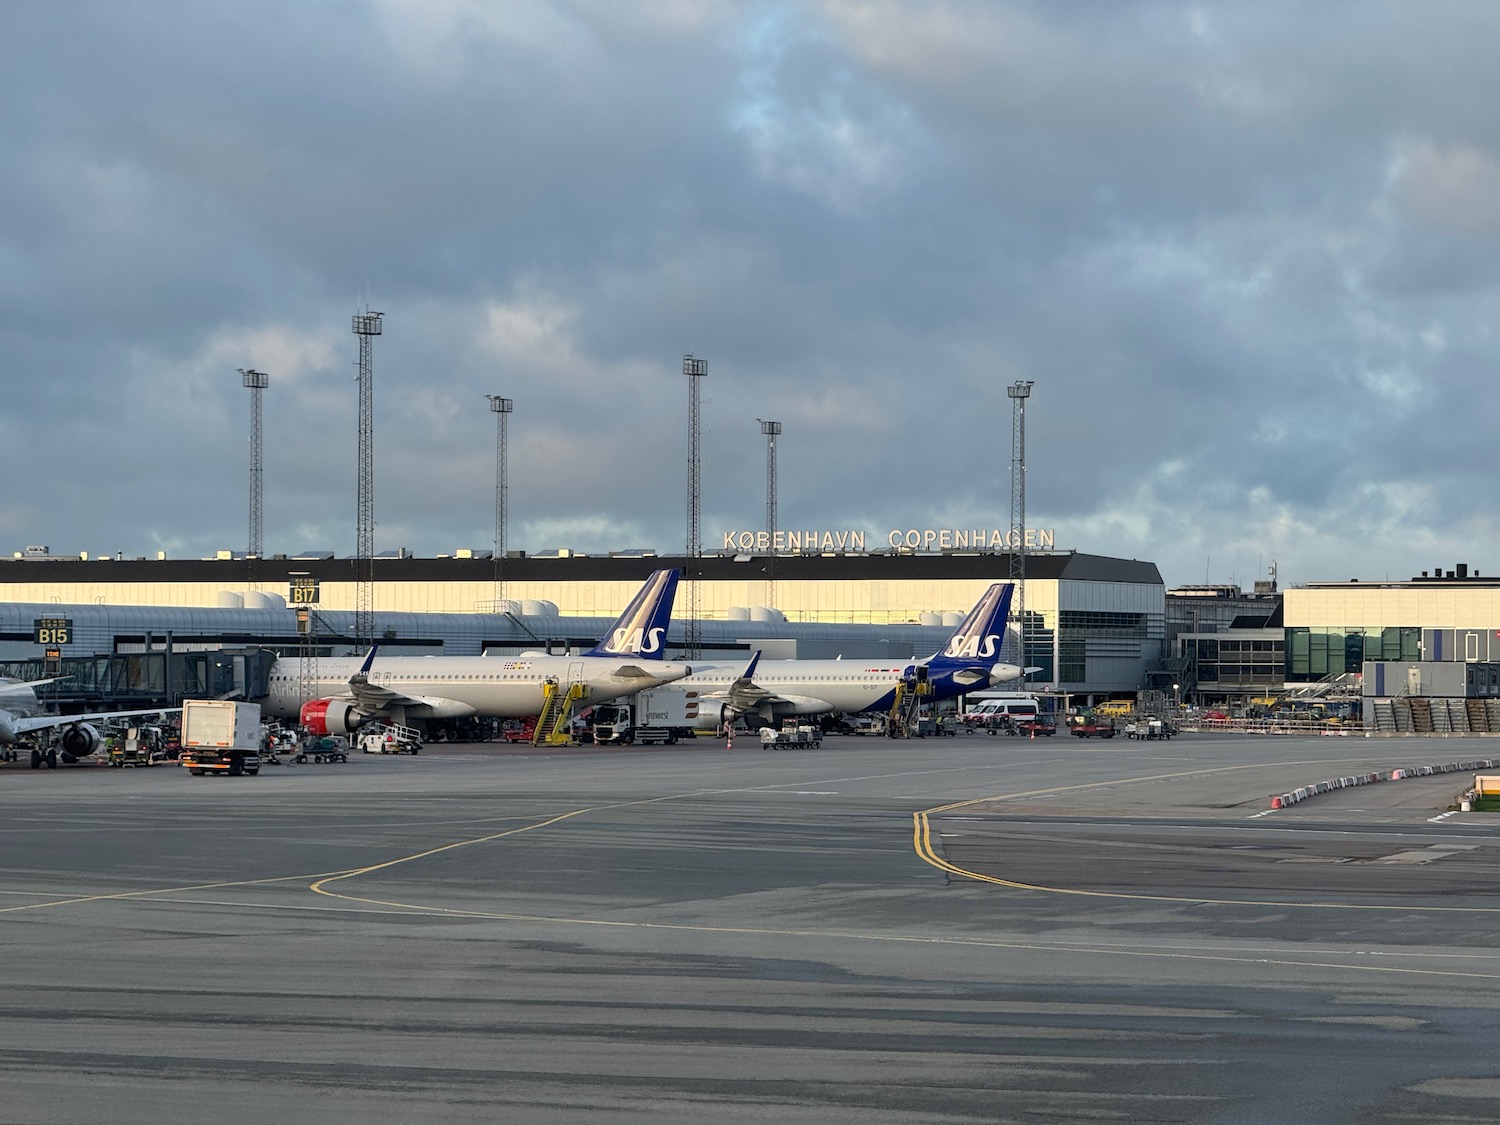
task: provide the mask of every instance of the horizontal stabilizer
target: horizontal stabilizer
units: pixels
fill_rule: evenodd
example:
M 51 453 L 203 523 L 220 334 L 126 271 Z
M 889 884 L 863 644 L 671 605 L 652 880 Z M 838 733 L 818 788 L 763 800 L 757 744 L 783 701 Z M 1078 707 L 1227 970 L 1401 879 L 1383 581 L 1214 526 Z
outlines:
M 639 665 L 627 664 L 618 667 L 611 675 L 616 678 L 623 679 L 642 679 L 657 680 L 657 676 Z

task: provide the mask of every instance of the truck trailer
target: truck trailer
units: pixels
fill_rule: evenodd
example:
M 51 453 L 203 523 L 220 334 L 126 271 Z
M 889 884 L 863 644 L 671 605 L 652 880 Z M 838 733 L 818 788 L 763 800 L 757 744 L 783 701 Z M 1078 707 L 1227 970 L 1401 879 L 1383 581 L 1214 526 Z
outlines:
M 261 709 L 259 704 L 222 700 L 184 700 L 182 712 L 180 763 L 193 775 L 222 774 L 233 776 L 258 774 L 260 766 L 261 730 Z

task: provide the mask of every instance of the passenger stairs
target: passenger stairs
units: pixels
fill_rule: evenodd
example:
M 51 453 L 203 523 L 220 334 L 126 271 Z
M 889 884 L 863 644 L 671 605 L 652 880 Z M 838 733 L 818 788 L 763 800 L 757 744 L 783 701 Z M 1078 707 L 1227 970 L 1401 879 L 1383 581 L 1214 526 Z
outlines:
M 571 741 L 567 727 L 576 706 L 587 694 L 585 684 L 575 680 L 565 690 L 559 681 L 549 679 L 544 686 L 543 708 L 537 718 L 532 738 L 532 745 L 566 745 Z
M 889 719 L 889 729 L 895 737 L 910 737 L 911 728 L 923 699 L 930 694 L 930 685 L 925 678 L 911 681 L 904 681 L 898 684 Z

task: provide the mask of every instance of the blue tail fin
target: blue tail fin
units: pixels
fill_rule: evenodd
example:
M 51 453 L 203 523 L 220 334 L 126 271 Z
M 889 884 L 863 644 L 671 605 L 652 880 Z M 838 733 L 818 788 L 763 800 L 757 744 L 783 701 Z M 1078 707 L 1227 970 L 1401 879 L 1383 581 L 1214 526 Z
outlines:
M 663 658 L 666 646 L 667 630 L 680 573 L 679 569 L 665 569 L 654 572 L 611 628 L 602 642 L 583 655 L 612 657 L 623 656 L 659 660 Z
M 953 633 L 944 649 L 930 658 L 927 665 L 930 671 L 941 671 L 969 667 L 982 663 L 988 664 L 1002 659 L 1008 619 L 1014 588 L 1014 583 L 997 583 L 992 585 Z

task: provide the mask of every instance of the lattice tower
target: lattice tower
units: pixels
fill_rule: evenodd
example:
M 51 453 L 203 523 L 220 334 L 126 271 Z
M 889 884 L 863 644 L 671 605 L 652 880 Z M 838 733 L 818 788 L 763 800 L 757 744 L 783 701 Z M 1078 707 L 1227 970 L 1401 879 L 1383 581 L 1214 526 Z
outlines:
M 1013 614 L 1017 624 L 1014 664 L 1024 669 L 1026 662 L 1025 634 L 1026 630 L 1025 601 L 1026 554 L 1025 539 L 1026 520 L 1025 515 L 1025 406 L 1035 382 L 1018 380 L 1006 390 L 1013 403 L 1010 549 L 1010 576 L 1015 588 L 1012 603 Z
M 778 520 L 777 511 L 777 440 L 782 431 L 782 423 L 758 419 L 763 434 L 767 439 L 766 502 L 766 523 L 768 535 L 768 550 L 766 566 L 766 606 L 774 607 L 776 603 L 776 536 Z
M 262 392 L 268 385 L 268 375 L 253 369 L 238 369 L 242 375 L 243 385 L 251 390 L 251 418 L 249 492 L 249 524 L 247 554 L 257 557 L 262 555 L 262 480 L 263 458 L 262 427 Z
M 352 317 L 352 328 L 359 341 L 359 365 L 358 468 L 355 642 L 360 653 L 367 652 L 374 641 L 374 538 L 373 337 L 382 334 L 382 313 L 367 310 Z
M 496 415 L 496 459 L 494 568 L 494 613 L 501 613 L 506 595 L 504 567 L 507 548 L 508 516 L 508 419 L 513 410 L 513 399 L 486 394 L 491 410 Z
M 683 358 L 683 371 L 689 382 L 689 458 L 688 503 L 685 583 L 688 596 L 685 637 L 685 658 L 695 660 L 701 656 L 700 602 L 699 579 L 701 571 L 701 469 L 700 446 L 700 381 L 707 373 L 707 362 L 688 354 Z

